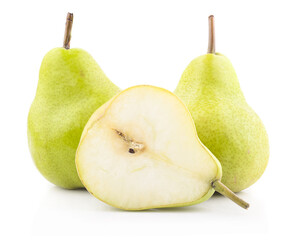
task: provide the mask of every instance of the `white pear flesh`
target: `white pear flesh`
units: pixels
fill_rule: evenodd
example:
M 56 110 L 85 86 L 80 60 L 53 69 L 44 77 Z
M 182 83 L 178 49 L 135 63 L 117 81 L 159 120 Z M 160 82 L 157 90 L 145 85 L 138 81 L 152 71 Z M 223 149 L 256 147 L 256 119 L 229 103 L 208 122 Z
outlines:
M 172 93 L 164 89 L 151 86 L 136 86 L 125 90 L 116 96 L 109 102 L 94 113 L 85 127 L 76 155 L 76 164 L 79 176 L 86 189 L 97 198 L 115 207 L 127 210 L 139 210 L 153 208 L 183 206 L 195 204 L 208 199 L 214 192 L 211 182 L 221 179 L 222 172 L 219 162 L 205 146 L 199 140 L 191 115 L 179 98 Z

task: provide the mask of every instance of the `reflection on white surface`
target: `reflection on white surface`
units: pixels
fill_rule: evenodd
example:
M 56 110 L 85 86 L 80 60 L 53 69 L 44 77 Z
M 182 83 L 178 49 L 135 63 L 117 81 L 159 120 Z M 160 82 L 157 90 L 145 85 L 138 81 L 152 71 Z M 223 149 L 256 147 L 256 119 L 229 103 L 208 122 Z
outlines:
M 191 235 L 195 232 L 199 234 L 224 233 L 245 233 L 248 229 L 248 233 L 266 233 L 268 225 L 264 209 L 263 199 L 253 198 L 251 193 L 241 193 L 238 195 L 251 203 L 250 209 L 246 211 L 219 194 L 215 194 L 212 198 L 205 202 L 194 206 L 178 208 L 158 209 L 129 212 L 116 209 L 96 199 L 85 190 L 66 190 L 55 187 L 51 187 L 43 197 L 34 218 L 31 231 L 32 235 L 105 235 L 124 236 L 128 235 L 137 236 L 166 235 L 174 236 Z

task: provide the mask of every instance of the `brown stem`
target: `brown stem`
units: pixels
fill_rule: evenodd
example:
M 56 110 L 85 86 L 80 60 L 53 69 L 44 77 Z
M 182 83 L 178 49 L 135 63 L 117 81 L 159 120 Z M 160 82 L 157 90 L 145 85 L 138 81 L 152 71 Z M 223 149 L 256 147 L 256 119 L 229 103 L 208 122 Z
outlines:
M 66 49 L 70 49 L 71 32 L 73 23 L 73 13 L 67 13 L 66 23 L 65 30 L 63 46 Z
M 214 21 L 214 17 L 215 16 L 211 15 L 209 17 L 209 38 L 208 49 L 208 53 L 215 54 L 215 30 Z
M 245 209 L 248 209 L 249 205 L 248 203 L 241 199 L 236 195 L 228 188 L 222 183 L 218 180 L 217 180 L 212 183 L 212 187 L 218 192 L 226 197 L 227 197 L 240 206 Z

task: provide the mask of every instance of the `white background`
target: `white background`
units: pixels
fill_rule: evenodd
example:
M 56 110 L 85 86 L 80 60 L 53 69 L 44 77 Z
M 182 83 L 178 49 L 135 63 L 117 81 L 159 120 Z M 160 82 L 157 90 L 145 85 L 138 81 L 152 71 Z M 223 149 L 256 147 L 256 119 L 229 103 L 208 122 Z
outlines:
M 104 236 L 95 239 L 139 239 L 146 238 L 188 239 L 205 238 L 219 239 L 276 238 L 285 239 L 291 227 L 291 174 L 292 164 L 291 149 L 292 119 L 291 109 L 292 63 L 291 59 L 292 29 L 291 7 L 287 1 L 129 1 L 27 1 L 0 1 L 0 63 L 1 145 L 1 192 L 0 203 L 1 229 L 0 234 L 6 239 L 15 235 L 23 237 L 36 236 L 79 236 L 90 235 Z M 133 85 L 144 84 L 156 85 L 174 91 L 183 71 L 193 58 L 206 53 L 208 26 L 208 15 L 215 14 L 217 51 L 229 57 L 237 72 L 242 89 L 248 102 L 263 120 L 269 135 L 271 155 L 267 170 L 259 181 L 238 195 L 252 204 L 249 210 L 243 210 L 224 197 L 216 195 L 204 203 L 191 207 L 133 212 L 120 211 L 104 204 L 93 197 L 84 190 L 72 191 L 61 189 L 52 185 L 41 176 L 34 165 L 27 146 L 26 125 L 28 111 L 36 91 L 39 67 L 43 56 L 52 48 L 62 46 L 65 19 L 68 11 L 74 13 L 71 47 L 80 47 L 90 52 L 110 79 L 123 89 Z

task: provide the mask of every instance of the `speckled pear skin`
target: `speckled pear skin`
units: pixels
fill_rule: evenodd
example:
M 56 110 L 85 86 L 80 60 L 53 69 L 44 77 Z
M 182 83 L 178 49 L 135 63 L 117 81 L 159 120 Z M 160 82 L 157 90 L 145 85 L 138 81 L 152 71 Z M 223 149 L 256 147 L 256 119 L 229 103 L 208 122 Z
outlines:
M 42 62 L 39 74 L 39 80 L 36 95 L 29 112 L 28 119 L 28 138 L 29 148 L 33 159 L 37 167 L 44 177 L 54 184 L 63 188 L 70 189 L 82 188 L 83 186 L 78 176 L 75 164 L 75 154 L 83 129 L 91 115 L 94 111 L 119 92 L 119 88 L 108 79 L 93 58 L 85 51 L 81 49 L 72 49 L 56 48 L 47 53 Z
M 197 130 L 199 138 L 208 149 L 217 157 L 221 164 L 223 172 L 222 183 L 235 192 L 238 192 L 249 187 L 259 179 L 263 173 L 267 165 L 269 156 L 269 145 L 267 133 L 261 120 L 247 103 L 242 92 L 234 69 L 231 63 L 225 56 L 216 53 L 203 55 L 193 60 L 183 73 L 175 92 L 184 102 L 187 106 L 193 117 Z

